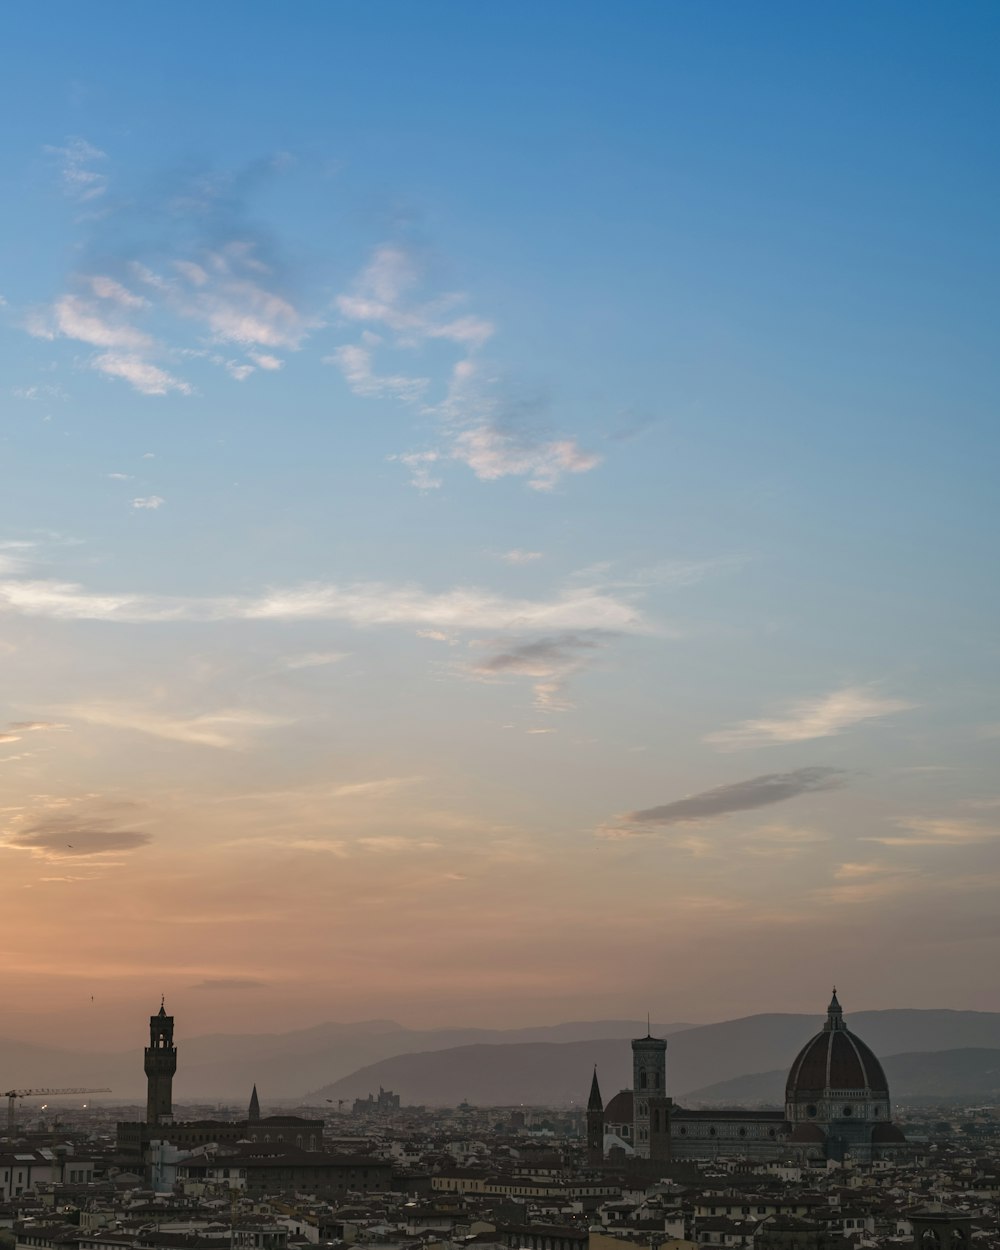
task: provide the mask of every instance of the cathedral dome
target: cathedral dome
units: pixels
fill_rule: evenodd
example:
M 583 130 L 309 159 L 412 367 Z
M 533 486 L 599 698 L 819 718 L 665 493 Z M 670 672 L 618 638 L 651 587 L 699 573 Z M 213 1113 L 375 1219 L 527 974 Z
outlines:
M 805 1045 L 792 1064 L 786 1086 L 786 1104 L 819 1098 L 826 1094 L 868 1095 L 888 1099 L 888 1084 L 881 1064 L 869 1047 L 859 1038 L 847 1029 L 843 1021 L 843 1013 L 834 991 L 825 1027 Z
M 634 1098 L 632 1090 L 624 1090 L 615 1095 L 609 1102 L 604 1111 L 605 1122 L 609 1124 L 626 1124 L 631 1125 L 634 1119 Z

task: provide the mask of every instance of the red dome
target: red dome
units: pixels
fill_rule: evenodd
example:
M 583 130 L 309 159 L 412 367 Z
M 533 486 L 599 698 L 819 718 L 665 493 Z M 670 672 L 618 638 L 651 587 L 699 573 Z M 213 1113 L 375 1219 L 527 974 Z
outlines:
M 792 1132 L 790 1140 L 794 1143 L 823 1143 L 827 1136 L 817 1124 L 804 1123 L 796 1125 Z
M 606 1124 L 623 1124 L 632 1125 L 634 1117 L 634 1099 L 633 1092 L 629 1090 L 618 1092 L 610 1101 L 604 1111 L 604 1120 Z
M 888 1098 L 888 1085 L 882 1066 L 870 1048 L 844 1025 L 840 1006 L 834 993 L 825 1027 L 805 1045 L 791 1066 L 786 1087 L 786 1102 L 799 1101 L 806 1097 L 819 1097 L 827 1090 L 838 1093 L 866 1092 Z

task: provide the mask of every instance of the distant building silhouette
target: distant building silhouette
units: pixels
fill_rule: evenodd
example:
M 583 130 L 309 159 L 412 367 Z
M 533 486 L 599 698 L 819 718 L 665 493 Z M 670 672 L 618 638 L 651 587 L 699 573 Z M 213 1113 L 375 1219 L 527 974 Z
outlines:
M 380 1086 L 377 1097 L 370 1093 L 366 1099 L 355 1099 L 352 1110 L 354 1114 L 368 1114 L 380 1112 L 384 1113 L 399 1110 L 401 1100 L 400 1095 L 390 1090 L 386 1090 Z
M 170 1123 L 172 1116 L 172 1081 L 177 1065 L 177 1051 L 173 1041 L 174 1019 L 165 1013 L 165 1003 L 162 997 L 160 1011 L 150 1018 L 150 1044 L 144 1051 L 144 1067 L 147 1078 L 147 1124 L 154 1125 Z
M 177 1048 L 174 1042 L 174 1018 L 166 1014 L 162 999 L 160 1011 L 150 1018 L 150 1044 L 144 1051 L 144 1067 L 147 1078 L 147 1112 L 145 1122 L 122 1122 L 117 1125 L 117 1150 L 120 1162 L 132 1170 L 149 1169 L 152 1155 L 150 1142 L 166 1142 L 180 1150 L 188 1150 L 211 1143 L 234 1145 L 239 1141 L 282 1144 L 308 1151 L 322 1150 L 324 1121 L 290 1115 L 262 1116 L 256 1085 L 252 1092 L 246 1119 L 234 1121 L 205 1120 L 177 1121 L 174 1116 L 172 1101 L 172 1081 L 177 1069 Z

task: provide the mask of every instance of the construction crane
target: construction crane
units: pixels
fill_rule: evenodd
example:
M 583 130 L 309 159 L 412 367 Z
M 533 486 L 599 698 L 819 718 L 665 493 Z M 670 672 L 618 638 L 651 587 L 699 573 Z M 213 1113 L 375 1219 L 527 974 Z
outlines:
M 112 1092 L 109 1088 L 74 1088 L 37 1088 L 5 1091 L 2 1096 L 8 1099 L 7 1133 L 12 1136 L 16 1129 L 16 1099 L 32 1096 L 54 1096 L 105 1093 Z

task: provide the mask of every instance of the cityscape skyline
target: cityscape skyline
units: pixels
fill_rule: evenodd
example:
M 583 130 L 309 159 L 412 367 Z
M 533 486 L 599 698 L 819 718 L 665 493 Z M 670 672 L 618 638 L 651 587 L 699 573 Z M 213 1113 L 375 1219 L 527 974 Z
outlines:
M 725 11 L 671 4 L 342 4 L 88 7 L 45 0 L 7 15 L 14 62 L 5 76 L 0 247 L 0 867 L 7 1037 L 108 1046 L 164 995 L 190 1033 L 282 1031 L 327 1022 L 390 1018 L 411 1027 L 526 1025 L 617 1018 L 703 1023 L 767 1011 L 815 1013 L 817 987 L 843 986 L 855 1011 L 887 1007 L 1000 1010 L 992 968 L 1000 954 L 997 490 L 996 8 L 893 3 L 820 14 L 786 3 Z

